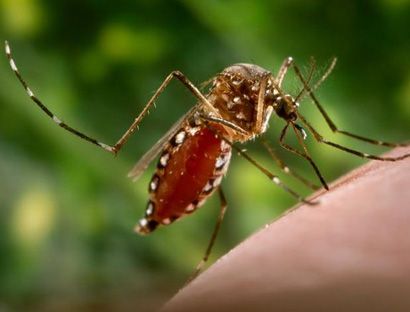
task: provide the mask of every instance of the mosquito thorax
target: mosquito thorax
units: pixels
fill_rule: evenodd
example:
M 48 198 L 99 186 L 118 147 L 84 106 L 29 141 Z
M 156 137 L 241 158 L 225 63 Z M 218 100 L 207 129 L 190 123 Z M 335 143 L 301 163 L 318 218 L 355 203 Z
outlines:
M 215 77 L 208 99 L 219 112 L 222 118 L 237 125 L 249 133 L 249 135 L 239 135 L 234 139 L 240 141 L 245 141 L 250 139 L 266 130 L 266 125 L 272 111 L 272 106 L 277 93 L 274 89 L 273 82 L 273 77 L 270 72 L 256 65 L 250 64 L 235 64 L 227 68 Z M 266 79 L 268 77 L 265 89 L 265 95 L 263 112 L 264 120 L 263 126 L 259 129 L 255 129 L 256 111 L 262 79 Z

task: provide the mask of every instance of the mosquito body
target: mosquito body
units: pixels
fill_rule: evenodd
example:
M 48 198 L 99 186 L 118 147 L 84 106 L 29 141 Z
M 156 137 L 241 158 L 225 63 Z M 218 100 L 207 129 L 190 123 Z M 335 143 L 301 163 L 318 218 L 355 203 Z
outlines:
M 158 224 L 169 224 L 184 215 L 192 213 L 196 208 L 202 205 L 205 201 L 219 186 L 223 176 L 228 169 L 232 148 L 229 143 L 245 142 L 265 132 L 273 109 L 279 107 L 279 94 L 273 86 L 273 77 L 270 72 L 255 65 L 247 64 L 237 64 L 227 68 L 214 79 L 209 93 L 206 97 L 208 101 L 218 112 L 217 117 L 211 112 L 206 112 L 207 108 L 198 104 L 198 111 L 184 121 L 181 126 L 165 146 L 158 161 L 157 169 L 149 185 L 150 199 L 147 205 L 145 217 L 139 221 L 135 231 L 144 234 L 148 233 L 156 228 Z M 205 116 L 202 121 L 201 115 Z
M 11 68 L 25 89 L 28 95 L 56 124 L 75 135 L 113 154 L 117 154 L 130 137 L 159 96 L 173 79 L 179 80 L 197 99 L 196 105 L 185 115 L 139 160 L 129 174 L 132 179 L 137 180 L 152 161 L 159 155 L 157 169 L 149 184 L 149 198 L 144 217 L 136 224 L 135 231 L 141 234 L 148 234 L 161 225 L 166 225 L 190 213 L 203 204 L 210 195 L 218 190 L 221 203 L 220 213 L 203 259 L 197 269 L 197 273 L 208 258 L 226 210 L 227 205 L 220 183 L 228 168 L 233 149 L 250 162 L 273 182 L 298 200 L 311 204 L 296 192 L 288 187 L 275 175 L 234 144 L 247 142 L 265 133 L 272 115 L 285 120 L 285 126 L 280 134 L 279 143 L 285 149 L 304 158 L 312 167 L 324 188 L 328 187 L 319 169 L 311 157 L 304 142 L 307 133 L 296 121 L 302 124 L 313 136 L 316 141 L 355 155 L 364 158 L 386 161 L 394 161 L 408 158 L 410 153 L 395 158 L 378 156 L 360 152 L 324 139 L 300 112 L 298 102 L 304 95 L 308 95 L 333 132 L 342 134 L 372 144 L 395 147 L 408 145 L 391 143 L 371 139 L 338 129 L 324 110 L 313 92 L 327 77 L 335 65 L 335 58 L 320 80 L 311 87 L 310 82 L 314 68 L 313 62 L 309 76 L 305 78 L 291 58 L 285 59 L 276 75 L 256 65 L 248 64 L 236 64 L 228 67 L 212 79 L 212 85 L 208 93 L 204 94 L 178 70 L 169 74 L 130 126 L 114 145 L 105 144 L 71 127 L 55 115 L 38 99 L 22 77 L 11 54 L 10 47 L 6 41 L 5 49 Z M 293 68 L 303 87 L 297 96 L 288 95 L 281 89 L 282 82 L 289 68 Z M 264 138 L 263 143 L 272 157 L 283 171 L 314 190 L 317 186 L 290 169 L 276 154 Z M 301 149 L 290 146 L 284 141 L 289 129 L 293 130 Z

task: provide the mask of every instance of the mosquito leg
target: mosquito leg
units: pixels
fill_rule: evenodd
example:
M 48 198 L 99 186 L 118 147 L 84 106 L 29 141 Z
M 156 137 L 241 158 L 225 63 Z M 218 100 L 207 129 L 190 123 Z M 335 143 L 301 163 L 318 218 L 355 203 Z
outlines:
M 216 239 L 218 234 L 227 209 L 227 202 L 221 186 L 219 186 L 218 189 L 218 193 L 220 201 L 220 211 L 213 231 L 209 242 L 204 255 L 202 259 L 196 267 L 194 271 L 190 277 L 187 282 L 188 283 L 198 276 L 198 275 L 202 270 L 208 259 L 210 255 Z
M 271 146 L 267 141 L 266 139 L 262 138 L 262 143 L 267 150 L 271 157 L 281 169 L 283 171 L 287 174 L 295 178 L 311 189 L 316 191 L 319 187 L 313 183 L 297 173 L 290 169 L 286 164 L 277 154 Z
M 11 68 L 26 91 L 31 100 L 47 115 L 58 125 L 64 129 L 81 138 L 87 141 L 100 147 L 109 152 L 114 152 L 113 147 L 112 147 L 93 138 L 75 129 L 68 125 L 60 119 L 54 114 L 42 103 L 40 99 L 36 97 L 24 79 L 21 75 L 12 56 L 10 47 L 7 41 L 5 41 L 5 52 L 9 62 Z
M 293 62 L 293 58 L 291 57 L 287 57 L 283 62 L 280 68 L 276 77 L 275 84 L 276 86 L 280 88 L 284 78 L 289 68 L 292 64 Z
M 345 147 L 341 145 L 327 140 L 322 137 L 311 125 L 299 112 L 297 113 L 299 118 L 302 122 L 309 130 L 312 133 L 314 137 L 319 143 L 323 143 L 332 146 L 336 148 L 363 158 L 378 160 L 383 161 L 396 161 L 404 159 L 408 157 L 410 157 L 410 153 L 402 155 L 398 157 L 383 157 L 369 154 L 365 153 Z
M 243 157 L 257 168 L 264 174 L 273 182 L 295 198 L 299 201 L 308 204 L 313 205 L 317 203 L 315 202 L 309 201 L 287 186 L 280 180 L 278 176 L 277 176 L 272 173 L 258 162 L 241 149 L 237 147 L 228 139 L 223 136 L 220 132 L 210 125 L 206 117 L 201 116 L 202 120 L 209 129 L 215 133 L 215 135 L 222 139 L 234 149 L 238 152 L 239 155 Z M 229 127 L 229 125 L 225 125 Z
M 279 141 L 280 145 L 287 150 L 297 155 L 302 157 L 308 161 L 314 170 L 324 188 L 329 191 L 329 188 L 320 171 L 315 163 L 308 153 L 306 148 L 304 144 L 301 145 L 304 149 L 304 152 L 300 152 L 300 151 L 292 147 L 284 142 L 285 135 L 286 135 L 289 124 L 289 123 L 282 129 Z M 299 143 L 300 143 L 299 139 L 303 138 L 300 138 L 300 134 L 296 131 L 296 135 L 297 135 Z
M 314 58 L 312 56 L 310 63 L 310 68 L 307 79 L 306 78 L 306 83 L 309 84 L 313 76 L 313 74 L 316 68 L 316 62 Z M 302 98 L 306 91 L 304 87 L 303 87 L 299 93 L 294 99 L 294 102 L 297 102 Z
M 257 105 L 255 109 L 256 113 L 255 123 L 253 127 L 253 128 L 255 132 L 259 132 L 263 127 L 264 112 L 265 100 L 265 92 L 267 84 L 268 79 L 270 75 L 269 75 L 267 76 L 266 76 L 261 80 L 259 93 L 258 96 L 258 101 Z
M 5 41 L 5 51 L 6 55 L 9 60 L 10 66 L 13 71 L 31 99 L 36 105 L 56 123 L 61 127 L 75 135 L 116 155 L 126 142 L 130 136 L 137 128 L 139 124 L 154 103 L 155 101 L 168 85 L 173 78 L 177 78 L 201 103 L 207 107 L 209 111 L 216 112 L 214 107 L 210 104 L 203 94 L 196 88 L 194 84 L 179 71 L 174 71 L 169 74 L 145 106 L 141 113 L 136 118 L 129 128 L 117 142 L 113 147 L 109 145 L 101 142 L 73 128 L 61 120 L 44 105 L 40 99 L 36 97 L 26 82 L 21 75 L 12 56 L 11 49 L 7 41 Z
M 211 111 L 219 115 L 219 114 L 216 110 L 209 102 L 205 97 L 198 89 L 184 74 L 179 71 L 172 71 L 166 78 L 148 102 L 141 113 L 139 114 L 129 128 L 117 142 L 114 146 L 115 153 L 117 153 L 136 129 L 143 118 L 148 112 L 150 108 L 155 102 L 159 96 L 165 89 L 171 81 L 172 79 L 176 78 L 202 103 Z
M 233 145 L 232 146 L 238 153 L 240 155 L 250 162 L 269 178 L 273 182 L 280 187 L 299 201 L 300 201 L 307 204 L 312 205 L 316 204 L 316 202 L 313 202 L 304 198 L 296 192 L 284 184 L 283 183 L 277 176 L 272 173 L 267 169 L 261 165 L 255 160 L 245 152 Z
M 338 58 L 334 57 L 325 72 L 322 76 L 311 89 L 313 91 L 317 89 L 327 78 L 333 70 L 336 65 L 337 59 Z
M 334 132 L 342 134 L 356 139 L 362 141 L 372 144 L 377 145 L 392 147 L 404 146 L 408 146 L 410 143 L 394 143 L 377 140 L 372 139 L 349 132 L 343 130 L 339 130 L 335 124 L 331 119 L 322 106 L 311 89 L 301 73 L 301 72 L 297 65 L 293 63 L 293 67 L 296 74 L 302 82 L 306 91 L 307 92 L 325 120 L 330 129 Z M 329 68 L 319 81 L 314 87 L 315 88 L 329 75 L 335 64 L 336 60 L 335 58 Z

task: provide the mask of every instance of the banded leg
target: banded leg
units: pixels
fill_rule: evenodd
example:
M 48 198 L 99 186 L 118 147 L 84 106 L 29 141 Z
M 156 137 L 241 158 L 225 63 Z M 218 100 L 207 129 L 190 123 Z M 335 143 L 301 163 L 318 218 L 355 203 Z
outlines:
M 218 193 L 220 201 L 220 211 L 213 231 L 209 242 L 204 255 L 202 259 L 196 267 L 194 271 L 189 278 L 186 283 L 188 283 L 198 276 L 198 275 L 202 270 L 208 259 L 211 253 L 213 247 L 221 226 L 224 217 L 227 209 L 227 202 L 221 186 L 219 186 L 218 189 Z
M 266 139 L 262 138 L 262 143 L 270 155 L 271 157 L 281 169 L 283 172 L 293 177 L 298 180 L 306 186 L 313 190 L 317 190 L 319 187 L 313 183 L 297 173 L 290 169 L 286 164 L 277 154 L 271 146 L 267 141 Z
M 141 113 L 136 117 L 134 121 L 117 142 L 112 146 L 101 142 L 73 128 L 61 120 L 44 105 L 40 99 L 36 97 L 26 82 L 21 75 L 12 56 L 11 49 L 7 41 L 5 41 L 5 52 L 10 64 L 11 68 L 26 91 L 31 100 L 47 115 L 62 128 L 87 141 L 102 148 L 110 153 L 117 154 L 122 147 L 127 141 L 131 135 L 138 127 L 140 123 L 161 93 L 164 91 L 173 78 L 177 78 L 197 99 L 211 111 L 216 112 L 215 109 L 193 83 L 180 72 L 176 71 L 171 72 L 165 79 L 145 106 Z
M 340 130 L 331 119 L 322 106 L 309 86 L 307 82 L 301 73 L 301 72 L 297 65 L 294 62 L 292 67 L 293 67 L 296 74 L 299 78 L 303 84 L 304 88 L 325 120 L 330 129 L 335 133 L 339 133 L 353 138 L 362 141 L 372 144 L 377 145 L 391 147 L 409 146 L 409 143 L 394 143 L 371 139 L 366 137 L 349 132 L 348 131 Z M 330 73 L 334 67 L 336 62 L 335 58 L 322 78 L 314 85 L 313 90 L 317 88 L 319 84 L 323 82 L 327 77 Z
M 396 157 L 383 157 L 370 154 L 366 153 L 342 146 L 342 145 L 329 141 L 323 138 L 300 113 L 299 112 L 297 113 L 299 118 L 302 122 L 309 130 L 313 135 L 316 140 L 320 143 L 323 143 L 327 145 L 332 146 L 343 151 L 350 153 L 363 158 L 378 160 L 383 161 L 396 161 L 404 159 L 408 157 L 410 157 L 410 153 L 406 154 Z
M 287 132 L 288 126 L 289 128 L 289 123 L 287 123 L 285 127 L 282 129 L 279 141 L 281 146 L 287 150 L 297 155 L 302 157 L 308 161 L 314 170 L 324 188 L 329 191 L 329 188 L 321 173 L 319 169 L 309 154 L 305 145 L 302 138 L 301 137 L 294 124 L 292 122 L 291 124 L 294 130 L 298 140 L 299 144 L 301 144 L 302 148 L 303 148 L 304 152 L 300 152 L 300 151 L 292 147 L 284 142 L 284 139 Z

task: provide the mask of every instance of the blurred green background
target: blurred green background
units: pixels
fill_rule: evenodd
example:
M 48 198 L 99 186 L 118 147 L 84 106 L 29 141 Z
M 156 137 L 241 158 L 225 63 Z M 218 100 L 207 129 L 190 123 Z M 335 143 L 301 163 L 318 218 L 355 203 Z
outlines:
M 168 73 L 177 68 L 198 84 L 208 79 L 228 65 L 238 62 L 255 63 L 275 72 L 285 57 L 291 55 L 306 72 L 311 55 L 318 61 L 317 80 L 334 55 L 339 59 L 338 66 L 317 92 L 320 101 L 341 128 L 379 139 L 398 141 L 408 139 L 410 131 L 410 0 L 348 1 L 248 1 L 140 0 L 100 1 L 0 0 L 0 38 L 10 41 L 18 67 L 37 95 L 62 119 L 73 126 L 108 143 L 114 143 L 127 127 Z M 60 129 L 31 102 L 9 68 L 7 60 L 3 56 L 0 68 L 0 311 L 66 311 L 70 310 L 99 311 L 148 310 L 159 306 L 182 285 L 203 254 L 218 212 L 217 195 L 195 214 L 146 237 L 136 236 L 131 229 L 143 214 L 147 199 L 147 185 L 153 171 L 153 165 L 136 184 L 125 178 L 128 170 L 195 101 L 191 94 L 174 81 L 157 103 L 157 107 L 143 122 L 139 131 L 116 158 Z M 293 199 L 272 184 L 256 168 L 235 155 L 224 183 L 229 209 L 210 262 L 212 262 L 249 235 L 296 203 Z M 329 182 L 365 161 L 326 146 L 320 146 L 309 137 L 307 142 L 314 158 Z M 340 143 L 371 153 L 382 153 L 383 149 L 331 134 L 310 101 L 304 100 L 301 109 L 316 127 L 326 136 Z M 256 140 L 244 147 L 263 164 L 275 172 L 280 172 Z M 278 151 L 291 166 L 307 177 L 315 179 L 308 164 L 277 147 Z M 276 145 L 283 122 L 273 117 L 266 137 Z M 292 73 L 287 76 L 286 90 L 294 95 L 301 86 Z M 311 191 L 279 173 L 286 183 L 306 196 Z

